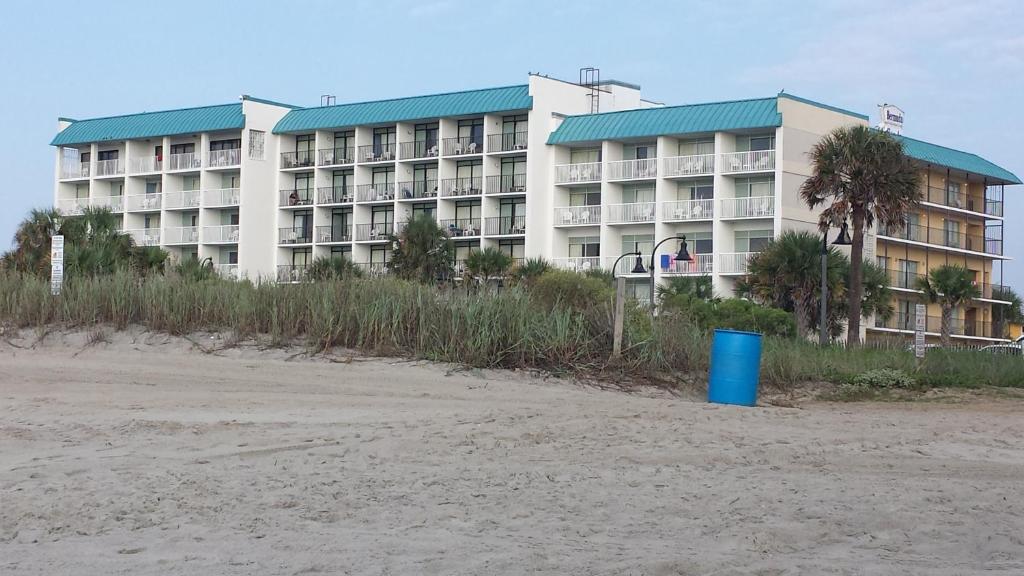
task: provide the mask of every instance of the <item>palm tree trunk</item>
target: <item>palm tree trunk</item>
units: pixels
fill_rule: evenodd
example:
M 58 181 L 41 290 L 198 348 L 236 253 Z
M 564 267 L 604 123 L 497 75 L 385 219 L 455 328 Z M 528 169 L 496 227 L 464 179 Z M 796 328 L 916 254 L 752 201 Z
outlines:
M 949 347 L 951 340 L 951 327 L 952 307 L 943 304 L 941 308 L 941 331 L 940 336 L 943 347 Z
M 848 309 L 849 313 L 847 339 L 848 345 L 860 345 L 860 332 L 861 312 L 863 296 L 863 278 L 862 274 L 864 239 L 864 227 L 865 221 L 863 208 L 854 208 L 852 212 L 853 229 L 850 264 L 850 285 L 848 293 Z
M 797 336 L 802 339 L 806 338 L 809 331 L 810 308 L 811 304 L 804 298 L 799 298 L 796 303 L 794 308 L 794 312 L 796 323 Z

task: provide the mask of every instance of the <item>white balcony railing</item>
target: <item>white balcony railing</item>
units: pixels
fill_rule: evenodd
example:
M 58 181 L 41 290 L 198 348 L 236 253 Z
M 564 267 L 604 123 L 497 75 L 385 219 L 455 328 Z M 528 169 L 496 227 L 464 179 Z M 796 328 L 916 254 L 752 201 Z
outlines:
M 164 193 L 164 209 L 187 209 L 198 208 L 200 205 L 200 191 L 196 190 L 188 191 L 173 191 Z
M 756 252 L 742 252 L 738 253 L 719 253 L 719 272 L 722 274 L 745 274 L 747 271 L 747 264 L 749 260 Z
M 158 172 L 162 170 L 162 157 L 158 156 L 148 156 L 144 157 L 130 158 L 130 170 L 132 174 L 147 173 Z
M 167 170 L 173 171 L 182 170 L 198 170 L 201 166 L 201 156 L 196 153 L 183 153 L 179 154 L 172 154 L 168 156 Z
M 662 202 L 662 220 L 669 221 L 706 220 L 713 218 L 713 213 L 714 199 L 694 199 L 688 200 L 668 201 Z
M 240 202 L 240 188 L 224 188 L 222 189 L 211 189 L 202 191 L 202 206 L 212 208 L 238 206 Z
M 205 226 L 202 230 L 202 242 L 214 244 L 239 243 L 239 225 L 222 225 L 220 226 Z
M 601 206 L 597 205 L 591 205 L 589 206 L 580 206 L 558 207 L 554 208 L 554 225 L 558 226 L 579 225 L 596 225 L 601 223 Z
M 96 177 L 119 175 L 124 174 L 124 165 L 122 159 L 112 159 L 110 160 L 102 160 L 97 162 Z
M 93 207 L 107 208 L 114 213 L 120 213 L 124 211 L 124 196 L 108 196 L 106 197 L 97 197 L 92 199 L 90 203 Z
M 673 259 L 674 255 L 660 255 L 657 260 L 663 274 L 668 275 L 711 275 L 713 267 L 713 254 L 692 254 L 693 261 L 677 261 Z M 668 261 L 665 260 L 665 256 L 668 256 Z
M 62 199 L 57 201 L 57 208 L 63 215 L 81 215 L 86 207 L 90 206 L 90 200 L 87 198 L 72 198 L 68 199 Z
M 61 175 L 61 179 L 77 179 L 88 178 L 90 175 L 90 163 L 80 163 L 70 162 L 66 165 L 62 165 Z
M 633 180 L 652 179 L 657 177 L 657 158 L 650 158 L 646 159 L 641 159 L 614 161 L 608 162 L 606 168 L 607 171 L 606 176 L 608 180 Z
M 159 246 L 161 239 L 161 230 L 154 228 L 149 228 L 147 229 L 141 229 L 125 230 L 124 232 L 131 236 L 136 245 L 141 246 Z
M 592 270 L 596 270 L 601 268 L 601 257 L 567 257 L 565 258 L 556 258 L 552 259 L 552 264 L 557 267 L 564 269 L 582 273 Z
M 241 162 L 241 148 L 235 148 L 233 149 L 213 150 L 209 151 L 208 162 L 208 167 L 215 168 L 239 166 Z
M 195 244 L 199 243 L 199 228 L 194 226 L 188 227 L 173 227 L 165 228 L 163 232 L 163 240 L 165 244 Z
M 555 167 L 555 184 L 561 184 L 600 182 L 602 175 L 602 164 L 598 162 L 584 163 L 557 165 Z
M 636 265 L 637 256 L 628 256 L 619 260 L 618 256 L 610 256 L 604 258 L 604 268 L 608 270 L 612 270 L 616 276 L 627 275 L 633 275 L 633 270 Z M 650 254 L 641 254 L 640 258 L 645 268 L 644 277 L 649 276 Z M 618 265 L 614 263 L 618 260 Z
M 723 173 L 753 172 L 772 171 L 775 169 L 775 150 L 761 150 L 754 151 L 726 153 L 721 155 L 721 169 Z
M 126 211 L 157 211 L 161 209 L 162 201 L 162 193 L 149 193 L 143 194 L 129 195 L 125 197 L 126 207 Z
M 775 196 L 757 196 L 755 197 L 733 198 L 723 198 L 721 201 L 721 218 L 761 218 L 774 216 L 775 210 Z
M 617 204 L 607 205 L 607 211 L 608 217 L 606 223 L 642 223 L 653 222 L 655 218 L 655 202 L 636 202 L 638 203 Z
M 214 264 L 214 271 L 223 278 L 228 279 L 237 280 L 239 276 L 238 264 Z
M 713 175 L 715 154 L 704 154 L 702 155 L 693 155 L 669 157 L 663 159 L 663 175 L 666 177 L 679 177 Z

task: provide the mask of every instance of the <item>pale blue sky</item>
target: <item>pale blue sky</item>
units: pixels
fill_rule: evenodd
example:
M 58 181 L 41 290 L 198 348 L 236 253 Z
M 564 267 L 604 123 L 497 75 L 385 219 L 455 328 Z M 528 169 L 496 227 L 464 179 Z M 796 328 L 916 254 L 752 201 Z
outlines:
M 0 109 L 0 172 L 5 176 L 0 191 L 0 249 L 8 248 L 15 225 L 30 208 L 52 203 L 54 151 L 49 145 L 59 116 L 83 118 L 235 101 L 242 93 L 302 105 L 317 105 L 321 93 L 337 94 L 338 103 L 521 83 L 530 70 L 572 80 L 581 66 L 599 66 L 603 77 L 639 83 L 646 97 L 670 104 L 769 96 L 781 90 L 875 116 L 877 103 L 892 102 L 906 110 L 906 135 L 977 153 L 1024 177 L 1024 4 L 1016 0 L 922 0 L 666 2 L 445 0 L 320 2 L 284 1 L 144 3 L 134 2 L 7 1 L 0 25 L 0 74 L 5 88 Z M 1020 290 L 1024 284 L 1024 231 L 1015 227 L 1024 216 L 1024 185 L 1007 189 L 1007 253 L 1018 260 L 1006 264 L 1006 278 Z

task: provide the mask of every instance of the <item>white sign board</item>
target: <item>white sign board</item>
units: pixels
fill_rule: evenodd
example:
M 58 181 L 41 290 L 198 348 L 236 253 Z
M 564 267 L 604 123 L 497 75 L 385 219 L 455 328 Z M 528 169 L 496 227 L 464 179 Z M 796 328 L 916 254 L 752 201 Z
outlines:
M 896 134 L 901 134 L 903 129 L 904 115 L 903 110 L 894 105 L 888 104 L 884 104 L 880 106 L 880 120 L 878 127 L 880 130 Z
M 925 354 L 925 340 L 926 318 L 926 307 L 922 304 L 916 304 L 915 309 L 915 356 L 918 358 L 923 358 Z
M 64 237 L 61 235 L 53 235 L 51 241 L 51 294 L 56 295 L 60 294 L 63 281 L 64 263 Z

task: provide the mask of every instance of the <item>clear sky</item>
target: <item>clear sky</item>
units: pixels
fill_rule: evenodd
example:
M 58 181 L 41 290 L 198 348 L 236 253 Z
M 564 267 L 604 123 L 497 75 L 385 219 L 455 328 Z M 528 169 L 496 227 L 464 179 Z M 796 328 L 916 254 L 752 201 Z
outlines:
M 30 208 L 52 204 L 55 153 L 49 145 L 59 116 L 84 118 L 236 101 L 240 93 L 301 105 L 319 105 L 319 94 L 336 94 L 338 103 L 523 83 L 531 71 L 574 80 L 581 66 L 599 66 L 602 76 L 641 84 L 645 97 L 670 104 L 771 96 L 780 90 L 875 116 L 880 102 L 896 103 L 906 111 L 905 135 L 977 153 L 1024 178 L 1024 3 L 1019 0 L 696 1 L 682 2 L 448 0 L 316 2 L 292 0 L 232 2 L 177 0 L 173 3 L 37 1 L 8 0 L 0 26 L 0 79 L 5 87 L 0 98 L 0 170 L 0 250 L 8 248 L 16 224 Z M 1024 186 L 1008 188 L 1006 200 L 1006 252 L 1017 260 L 1006 264 L 1006 280 L 1024 290 L 1024 228 Z

